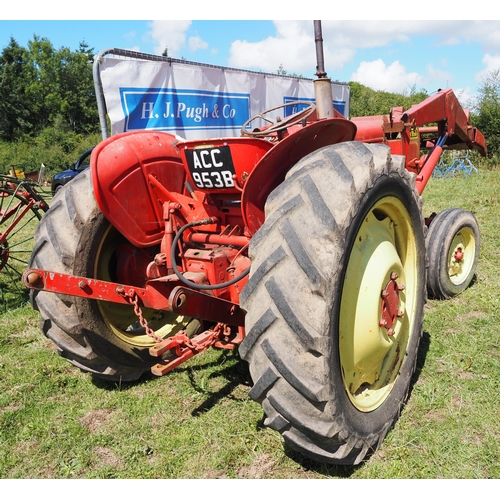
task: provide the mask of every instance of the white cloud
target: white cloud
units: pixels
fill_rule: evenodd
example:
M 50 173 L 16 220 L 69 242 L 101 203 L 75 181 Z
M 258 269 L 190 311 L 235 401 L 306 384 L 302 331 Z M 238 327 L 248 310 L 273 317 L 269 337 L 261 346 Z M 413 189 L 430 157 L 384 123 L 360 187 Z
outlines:
M 495 52 L 500 53 L 500 23 L 497 21 L 476 21 L 443 21 L 441 26 L 443 29 L 441 39 L 442 43 L 449 44 L 454 44 L 462 42 L 462 41 L 480 43 L 485 52 Z
M 361 83 L 375 90 L 381 90 L 389 92 L 400 92 L 407 91 L 415 85 L 420 87 L 422 78 L 418 73 L 413 72 L 407 73 L 405 68 L 398 60 L 388 66 L 380 59 L 369 62 L 362 62 L 355 73 L 352 74 L 351 80 Z
M 168 55 L 171 57 L 178 57 L 181 55 L 181 51 L 184 47 L 186 42 L 186 32 L 189 28 L 191 24 L 191 21 L 153 21 L 148 25 L 151 29 L 150 34 L 155 43 L 155 48 L 154 50 L 156 54 L 162 54 L 166 47 L 168 50 Z
M 461 43 L 480 43 L 484 50 L 488 50 L 492 53 L 500 53 L 500 23 L 496 21 L 446 20 L 426 21 L 350 21 L 322 21 L 322 28 L 324 44 L 325 64 L 331 74 L 351 61 L 358 50 L 379 47 L 385 47 L 391 44 L 411 44 L 413 36 L 433 36 L 435 45 L 453 45 Z M 316 59 L 312 21 L 274 21 L 276 34 L 258 42 L 249 42 L 245 40 L 236 40 L 231 44 L 229 65 L 244 68 L 254 68 L 275 72 L 281 63 L 288 72 L 302 73 L 315 66 Z M 430 75 L 423 80 L 433 80 Z
M 402 44 L 411 43 L 411 35 L 439 34 L 443 40 L 448 32 L 455 33 L 458 24 L 448 21 L 322 21 L 323 45 L 325 64 L 332 73 L 351 61 L 358 50 L 377 47 L 383 47 L 395 42 Z M 281 63 L 288 72 L 300 73 L 315 66 L 316 60 L 313 25 L 312 21 L 274 21 L 276 34 L 258 42 L 250 42 L 243 40 L 235 40 L 231 46 L 229 66 L 246 68 L 257 68 L 267 71 L 275 72 Z
M 237 40 L 232 43 L 230 50 L 229 66 L 244 68 L 258 68 L 268 72 L 276 72 L 281 65 L 289 72 L 300 72 L 311 67 L 311 61 L 315 61 L 314 40 L 311 23 L 307 22 L 307 30 L 304 21 L 275 21 L 276 36 L 272 36 L 258 42 L 248 42 L 244 40 Z
M 131 39 L 131 40 L 135 38 L 136 37 L 136 33 L 135 31 L 131 31 L 127 33 L 124 36 L 125 39 Z
M 500 70 L 500 55 L 491 55 L 488 53 L 484 55 L 482 61 L 486 67 L 482 71 L 475 75 L 475 80 L 480 83 L 489 77 L 491 72 L 495 71 Z
M 137 46 L 127 47 L 126 46 L 126 50 L 128 50 L 132 51 L 139 52 L 141 51 L 140 47 L 136 45 Z
M 454 89 L 454 92 L 463 108 L 466 108 L 470 109 L 474 107 L 476 97 L 471 92 L 471 87 L 467 87 L 463 89 Z
M 198 36 L 193 36 L 189 38 L 188 43 L 190 51 L 194 52 L 195 51 L 199 49 L 204 49 L 208 48 L 208 43 L 204 41 Z
M 403 93 L 409 91 L 414 87 L 418 89 L 424 88 L 431 92 L 440 88 L 448 88 L 452 86 L 453 77 L 449 73 L 436 68 L 432 65 L 428 65 L 426 69 L 426 74 L 422 75 L 416 72 L 407 72 L 405 66 L 398 61 L 395 61 L 388 65 L 381 59 L 369 62 L 363 61 L 352 75 L 351 80 L 361 83 L 375 90 L 381 90 L 389 92 Z

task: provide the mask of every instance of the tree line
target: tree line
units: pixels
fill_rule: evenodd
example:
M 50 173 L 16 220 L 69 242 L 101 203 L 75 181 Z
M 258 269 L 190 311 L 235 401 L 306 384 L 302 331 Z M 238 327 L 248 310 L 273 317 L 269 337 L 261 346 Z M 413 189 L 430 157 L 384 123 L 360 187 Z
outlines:
M 26 48 L 19 45 L 13 37 L 0 54 L 0 140 L 13 141 L 27 135 L 34 136 L 40 133 L 44 128 L 55 125 L 78 134 L 94 133 L 99 130 L 98 114 L 92 76 L 93 50 L 84 42 L 80 42 L 78 50 L 72 51 L 66 46 L 56 50 L 49 40 L 35 35 Z
M 74 162 L 78 154 L 100 140 L 100 126 L 92 73 L 94 51 L 83 40 L 75 52 L 64 46 L 57 50 L 48 39 L 34 35 L 25 48 L 20 46 L 13 36 L 0 54 L 0 171 L 6 162 L 31 162 L 42 150 L 54 169 L 65 165 L 70 156 Z M 471 107 L 472 123 L 482 131 L 486 138 L 490 156 L 500 156 L 500 71 L 490 73 L 479 89 L 477 98 Z M 413 88 L 402 94 L 373 90 L 357 82 L 349 82 L 351 93 L 350 116 L 365 116 L 387 114 L 391 107 L 400 106 L 407 108 L 429 96 L 427 91 Z M 26 144 L 36 144 L 38 151 L 27 156 Z M 277 74 L 287 74 L 281 65 Z

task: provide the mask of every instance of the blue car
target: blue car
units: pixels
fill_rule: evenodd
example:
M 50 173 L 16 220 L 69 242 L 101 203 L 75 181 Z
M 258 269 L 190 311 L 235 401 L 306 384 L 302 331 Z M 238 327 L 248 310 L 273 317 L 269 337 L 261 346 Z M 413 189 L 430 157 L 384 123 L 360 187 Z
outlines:
M 83 153 L 79 158 L 75 164 L 74 164 L 68 169 L 54 175 L 51 185 L 51 189 L 53 196 L 57 192 L 66 184 L 84 170 L 90 166 L 90 155 L 94 148 L 92 147 Z

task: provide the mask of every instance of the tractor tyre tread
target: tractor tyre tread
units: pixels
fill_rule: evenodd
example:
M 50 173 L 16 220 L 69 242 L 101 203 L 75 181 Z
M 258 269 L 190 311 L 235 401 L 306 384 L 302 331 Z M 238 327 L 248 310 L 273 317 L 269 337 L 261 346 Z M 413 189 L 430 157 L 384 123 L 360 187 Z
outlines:
M 329 331 L 334 297 L 341 291 L 343 259 L 348 232 L 357 214 L 364 195 L 370 192 L 380 177 L 397 179 L 408 187 L 421 233 L 421 242 L 424 247 L 420 197 L 414 188 L 414 176 L 405 169 L 403 157 L 390 155 L 386 146 L 347 142 L 323 148 L 305 157 L 289 171 L 284 182 L 271 193 L 266 202 L 266 220 L 251 240 L 249 251 L 252 265 L 249 281 L 241 293 L 240 302 L 246 313 L 246 336 L 239 349 L 241 357 L 248 361 L 254 385 L 249 395 L 262 405 L 266 416 L 264 424 L 281 433 L 287 445 L 303 454 L 321 462 L 350 465 L 357 464 L 377 448 L 397 418 L 407 396 L 416 361 L 416 354 L 422 330 L 422 317 L 416 319 L 416 337 L 410 347 L 409 362 L 401 375 L 399 401 L 387 415 L 377 409 L 378 421 L 372 426 L 352 427 L 344 411 L 346 398 L 339 398 L 339 391 L 344 391 L 344 387 L 331 381 L 332 340 Z M 425 300 L 425 275 L 422 284 L 421 311 Z M 425 274 L 425 264 L 422 258 L 422 270 Z
M 79 302 L 86 299 L 40 291 L 32 290 L 30 296 L 32 307 L 40 312 L 41 318 L 40 323 L 43 333 L 57 345 L 58 353 L 73 365 L 102 379 L 117 381 L 136 381 L 148 368 L 133 355 L 113 346 L 118 353 L 112 356 L 108 355 L 90 331 L 82 326 L 82 314 L 79 310 Z M 79 267 L 79 261 L 92 258 L 83 251 L 80 243 L 86 230 L 93 225 L 99 224 L 104 219 L 94 198 L 91 183 L 91 170 L 87 169 L 76 177 L 72 182 L 56 193 L 48 211 L 43 217 L 35 232 L 35 245 L 30 260 L 29 267 L 69 274 L 75 274 L 75 267 Z

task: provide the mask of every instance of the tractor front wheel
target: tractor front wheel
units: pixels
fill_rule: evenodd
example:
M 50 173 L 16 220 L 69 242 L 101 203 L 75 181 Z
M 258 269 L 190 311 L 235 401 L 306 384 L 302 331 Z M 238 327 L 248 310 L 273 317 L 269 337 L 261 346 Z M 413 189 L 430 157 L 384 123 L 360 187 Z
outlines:
M 252 239 L 249 252 L 252 262 L 251 276 L 241 295 L 242 306 L 246 311 L 246 337 L 240 347 L 240 355 L 248 361 L 254 384 L 249 396 L 261 403 L 266 414 L 265 424 L 280 432 L 290 447 L 318 461 L 350 465 L 357 464 L 376 449 L 398 417 L 408 394 L 416 363 L 422 325 L 425 296 L 425 246 L 421 202 L 410 173 L 405 170 L 403 157 L 391 157 L 389 147 L 348 142 L 323 148 L 305 157 L 292 168 L 284 181 L 267 199 L 265 222 Z
M 470 284 L 474 277 L 479 255 L 480 241 L 479 227 L 476 219 L 472 213 L 458 208 L 452 208 L 440 212 L 431 222 L 426 239 L 429 264 L 427 286 L 429 297 L 436 299 L 449 299 L 463 292 Z

